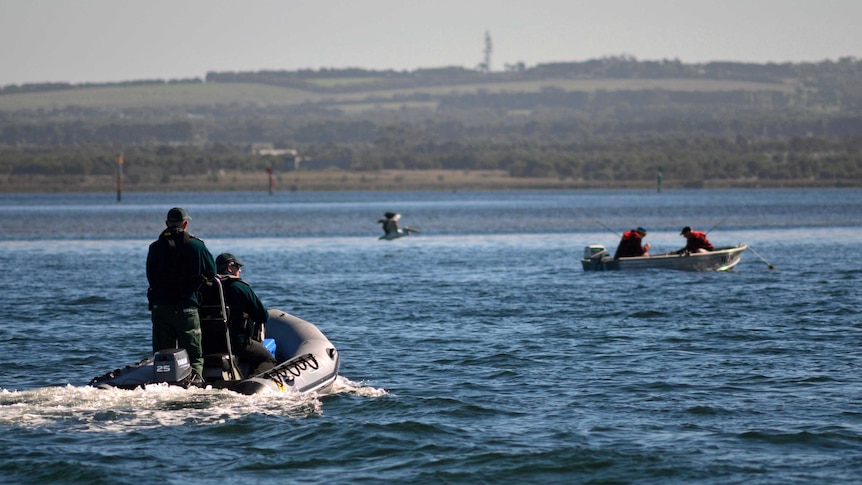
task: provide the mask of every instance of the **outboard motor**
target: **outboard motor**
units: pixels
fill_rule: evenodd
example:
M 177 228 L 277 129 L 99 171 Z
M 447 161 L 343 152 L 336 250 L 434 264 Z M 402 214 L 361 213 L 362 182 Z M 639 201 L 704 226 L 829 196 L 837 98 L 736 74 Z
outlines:
M 187 351 L 184 349 L 165 349 L 158 352 L 154 355 L 154 381 L 172 383 L 178 382 L 189 377 L 191 373 L 190 363 Z
M 607 252 L 604 246 L 600 245 L 592 245 L 584 247 L 583 259 L 601 259 Z
M 602 259 L 608 254 L 604 246 L 600 245 L 591 245 L 585 247 L 582 259 L 581 260 L 584 270 L 596 271 L 605 269 L 605 263 Z

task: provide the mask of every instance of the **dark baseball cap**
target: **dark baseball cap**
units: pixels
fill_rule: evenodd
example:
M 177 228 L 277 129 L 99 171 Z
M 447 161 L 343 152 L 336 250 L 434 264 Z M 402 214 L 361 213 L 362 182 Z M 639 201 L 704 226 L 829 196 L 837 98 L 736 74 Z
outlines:
M 682 235 L 686 233 L 686 232 L 690 232 L 692 230 L 691 227 L 687 226 L 686 226 L 681 230 L 680 235 Z
M 234 263 L 242 267 L 244 263 L 239 260 L 233 255 L 229 253 L 221 253 L 216 259 L 216 265 L 218 271 L 222 271 L 226 269 L 229 263 Z
M 188 221 L 192 219 L 185 210 L 178 207 L 168 210 L 166 222 L 179 222 Z

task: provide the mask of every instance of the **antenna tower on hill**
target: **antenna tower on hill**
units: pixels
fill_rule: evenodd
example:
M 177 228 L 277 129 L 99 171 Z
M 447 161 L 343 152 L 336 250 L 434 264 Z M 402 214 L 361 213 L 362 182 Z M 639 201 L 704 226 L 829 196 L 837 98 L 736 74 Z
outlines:
M 479 64 L 479 70 L 488 74 L 491 70 L 491 65 L 492 43 L 490 34 L 487 30 L 485 33 L 485 42 L 484 55 L 483 62 Z

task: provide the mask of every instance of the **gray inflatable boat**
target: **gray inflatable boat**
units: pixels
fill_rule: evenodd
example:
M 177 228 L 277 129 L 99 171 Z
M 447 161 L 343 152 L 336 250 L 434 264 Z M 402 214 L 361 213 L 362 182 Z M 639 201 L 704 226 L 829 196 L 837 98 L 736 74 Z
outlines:
M 337 379 L 340 363 L 338 351 L 323 333 L 313 324 L 283 311 L 274 309 L 269 310 L 269 318 L 261 335 L 264 346 L 272 352 L 278 362 L 274 368 L 257 375 L 248 375 L 248 366 L 238 361 L 231 351 L 225 318 L 218 316 L 211 318 L 204 316 L 208 313 L 202 307 L 201 316 L 205 359 L 203 381 L 193 379 L 188 355 L 185 349 L 165 349 L 155 353 L 153 357 L 94 378 L 88 384 L 93 387 L 132 389 L 158 383 L 165 383 L 187 387 L 208 387 L 231 390 L 248 395 L 269 392 L 326 392 Z

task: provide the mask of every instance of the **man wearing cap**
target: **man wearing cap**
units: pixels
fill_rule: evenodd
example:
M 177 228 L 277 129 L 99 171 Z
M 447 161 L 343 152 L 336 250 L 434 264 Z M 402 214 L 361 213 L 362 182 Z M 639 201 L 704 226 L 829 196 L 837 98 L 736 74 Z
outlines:
M 153 352 L 168 348 L 183 348 L 188 352 L 191 366 L 198 375 L 195 379 L 202 377 L 204 362 L 202 352 L 200 319 L 199 315 L 200 297 L 199 289 L 206 281 L 214 278 L 216 269 L 213 257 L 203 241 L 186 231 L 190 218 L 183 208 L 175 207 L 167 213 L 166 228 L 149 247 L 146 265 L 147 276 L 150 286 L 148 294 L 152 315 L 152 336 Z
M 713 246 L 707 238 L 705 233 L 697 231 L 693 231 L 690 226 L 686 226 L 681 230 L 680 235 L 684 236 L 687 240 L 686 246 L 675 253 L 679 254 L 687 253 L 709 252 L 714 250 Z
M 243 263 L 230 253 L 222 253 L 216 259 L 216 264 L 218 276 L 222 283 L 223 287 L 225 303 L 229 308 L 229 315 L 228 326 L 231 337 L 231 348 L 239 361 L 248 363 L 251 368 L 250 375 L 256 375 L 274 367 L 277 362 L 266 348 L 256 339 L 259 335 L 259 326 L 264 324 L 268 319 L 268 312 L 256 294 L 245 280 L 241 279 L 240 274 Z
M 648 243 L 642 246 L 642 240 L 647 234 L 646 228 L 639 227 L 624 233 L 614 255 L 614 259 L 629 257 L 649 257 L 648 250 L 652 246 Z

